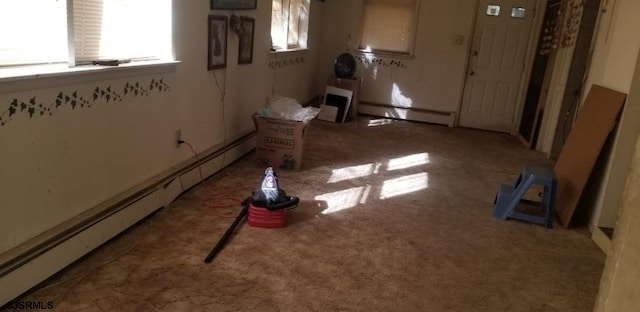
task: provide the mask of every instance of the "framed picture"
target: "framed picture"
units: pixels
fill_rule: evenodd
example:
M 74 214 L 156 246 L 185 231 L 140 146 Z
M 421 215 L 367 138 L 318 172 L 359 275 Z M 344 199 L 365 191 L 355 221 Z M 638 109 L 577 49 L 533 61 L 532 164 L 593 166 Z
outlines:
M 238 64 L 251 64 L 252 62 L 254 37 L 255 19 L 248 17 L 241 17 L 240 22 L 242 31 L 240 36 L 239 43 L 239 51 Z
M 227 51 L 227 34 L 228 20 L 227 16 L 221 16 L 209 15 L 208 20 L 208 70 L 220 69 L 226 67 Z
M 210 10 L 245 10 L 256 9 L 257 5 L 257 0 L 210 0 Z

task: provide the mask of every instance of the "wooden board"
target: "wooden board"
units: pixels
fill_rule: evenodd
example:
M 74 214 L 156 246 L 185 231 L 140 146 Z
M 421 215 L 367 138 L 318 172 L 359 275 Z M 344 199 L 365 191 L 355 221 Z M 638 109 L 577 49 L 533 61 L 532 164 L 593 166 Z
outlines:
M 617 118 L 626 100 L 626 94 L 622 93 L 597 85 L 593 85 L 579 113 L 574 127 L 571 131 L 555 165 L 554 169 L 557 179 L 556 206 L 556 213 L 558 221 L 564 228 L 568 227 L 588 179 L 595 165 L 605 141 L 613 128 Z

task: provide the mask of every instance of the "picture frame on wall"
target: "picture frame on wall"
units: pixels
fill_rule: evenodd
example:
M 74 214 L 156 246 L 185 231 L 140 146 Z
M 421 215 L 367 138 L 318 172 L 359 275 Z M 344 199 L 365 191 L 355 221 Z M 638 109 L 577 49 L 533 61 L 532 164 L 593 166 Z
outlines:
M 208 20 L 208 70 L 212 70 L 224 68 L 226 67 L 227 51 L 227 34 L 228 20 L 227 16 L 209 15 Z
M 253 52 L 254 35 L 255 25 L 255 19 L 250 17 L 241 17 L 240 22 L 241 28 L 242 30 L 239 41 L 239 49 L 238 64 L 252 64 Z
M 257 0 L 210 0 L 210 9 L 213 10 L 251 10 L 257 8 Z

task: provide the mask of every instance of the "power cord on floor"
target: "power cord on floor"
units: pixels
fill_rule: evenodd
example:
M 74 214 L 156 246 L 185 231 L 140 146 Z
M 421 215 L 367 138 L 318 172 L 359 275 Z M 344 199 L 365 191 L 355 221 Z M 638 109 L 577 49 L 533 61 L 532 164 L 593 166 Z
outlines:
M 223 144 L 227 145 L 227 130 L 226 125 L 225 108 L 226 88 L 227 78 L 225 75 L 224 85 L 220 85 L 215 70 L 213 74 L 215 84 L 220 93 L 221 110 L 222 110 L 221 114 L 223 127 Z M 221 155 L 222 157 L 221 168 L 224 167 L 225 162 L 226 152 Z
M 208 198 L 199 198 L 203 203 L 203 205 L 211 210 L 212 215 L 223 218 L 236 218 L 232 215 L 220 214 L 214 212 L 214 209 L 227 209 L 237 207 L 245 199 L 231 195 L 241 191 L 246 191 L 246 189 L 239 188 L 231 190 L 227 189 L 223 192 L 219 194 L 214 194 L 211 189 L 207 187 L 203 172 L 202 171 L 202 161 L 199 154 L 193 145 L 183 140 L 178 140 L 178 144 L 184 144 L 188 146 L 194 155 L 197 161 L 198 170 L 200 177 L 200 181 L 204 188 L 208 193 Z M 223 126 L 223 144 L 227 145 L 227 131 L 225 111 L 225 106 L 227 76 L 224 76 L 224 84 L 221 84 L 215 71 L 212 71 L 213 81 L 220 94 L 221 114 Z M 220 169 L 224 168 L 226 159 L 226 152 L 223 152 L 221 162 Z M 231 210 L 229 213 L 233 213 Z
M 211 214 L 217 217 L 226 218 L 235 218 L 234 211 L 229 211 L 225 214 L 221 214 L 214 212 L 214 209 L 228 209 L 238 207 L 240 206 L 245 198 L 232 195 L 241 191 L 246 191 L 246 188 L 225 189 L 225 191 L 218 194 L 214 193 L 207 185 L 202 170 L 202 162 L 198 153 L 193 145 L 183 140 L 178 143 L 187 145 L 191 150 L 196 158 L 201 183 L 208 194 L 207 198 L 199 198 L 203 203 L 204 206 L 210 209 Z

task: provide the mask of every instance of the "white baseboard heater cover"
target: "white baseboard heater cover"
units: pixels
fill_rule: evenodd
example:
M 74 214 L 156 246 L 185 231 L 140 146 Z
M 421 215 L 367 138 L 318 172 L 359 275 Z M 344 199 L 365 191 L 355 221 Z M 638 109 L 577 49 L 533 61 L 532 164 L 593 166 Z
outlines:
M 445 125 L 451 127 L 455 127 L 456 112 L 445 112 L 428 110 L 413 108 L 404 108 L 381 104 L 362 102 L 358 103 L 358 113 L 390 118 L 415 121 L 431 123 Z
M 182 193 L 200 182 L 196 157 L 166 171 L 130 190 L 51 230 L 5 253 L 0 256 L 0 307 L 14 299 L 109 240 L 155 211 L 169 204 Z M 232 142 L 203 152 L 201 158 L 203 175 L 209 176 L 219 171 L 224 167 L 255 149 L 255 131 L 251 131 Z

